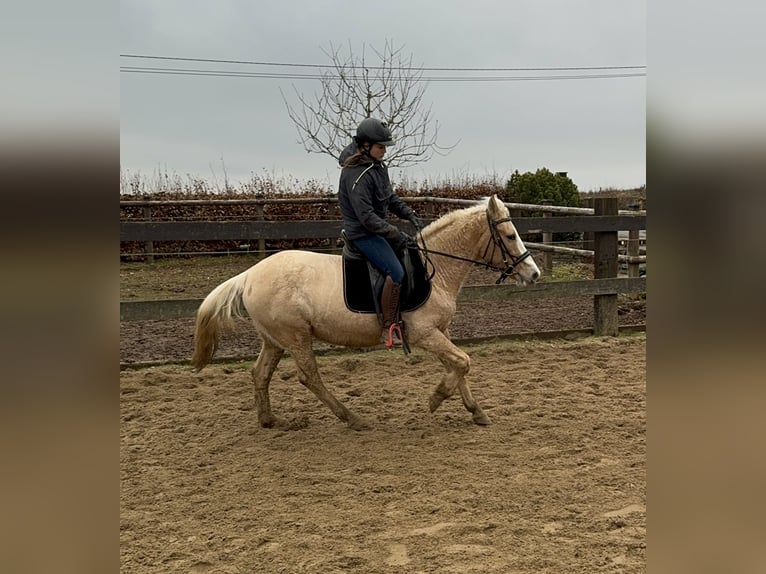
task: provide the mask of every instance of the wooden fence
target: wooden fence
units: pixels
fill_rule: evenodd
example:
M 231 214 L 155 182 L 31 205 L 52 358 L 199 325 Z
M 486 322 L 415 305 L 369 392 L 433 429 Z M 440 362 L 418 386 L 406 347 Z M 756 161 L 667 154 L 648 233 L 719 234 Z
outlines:
M 592 257 L 594 264 L 594 280 L 542 283 L 522 289 L 507 285 L 465 286 L 460 295 L 458 302 L 502 300 L 512 297 L 567 297 L 587 295 L 594 297 L 594 335 L 618 335 L 617 295 L 624 293 L 643 293 L 646 289 L 645 277 L 638 277 L 638 264 L 646 261 L 632 245 L 628 254 L 629 278 L 617 278 L 620 258 L 618 232 L 627 231 L 632 239 L 638 237 L 638 232 L 646 229 L 646 212 L 619 211 L 616 198 L 595 198 L 594 208 L 572 208 L 548 205 L 505 204 L 512 210 L 540 212 L 557 216 L 543 217 L 514 217 L 513 222 L 520 234 L 541 233 L 548 241 L 552 233 L 586 233 L 592 241 L 593 249 L 575 255 Z M 334 239 L 340 236 L 341 220 L 268 221 L 256 219 L 251 221 L 151 221 L 151 212 L 143 221 L 122 221 L 120 225 L 120 241 L 146 242 L 148 255 L 154 252 L 154 242 L 194 240 L 242 240 L 258 242 L 258 251 L 266 255 L 265 241 L 269 240 L 302 239 Z M 120 320 L 167 319 L 194 316 L 201 300 L 189 300 L 120 302 Z M 296 198 L 292 199 L 234 200 L 239 204 L 250 203 L 261 208 L 255 212 L 263 215 L 263 206 L 270 203 L 336 203 L 336 198 Z M 188 200 L 171 202 L 121 202 L 121 205 L 139 205 L 148 210 L 154 205 L 212 205 L 231 204 L 232 200 Z M 467 200 L 446 200 L 438 198 L 424 197 L 420 198 L 406 198 L 408 203 L 430 204 L 432 213 L 446 205 L 461 207 L 475 203 Z M 420 209 L 420 213 L 428 220 L 428 209 Z M 401 222 L 402 228 L 410 230 L 409 223 Z M 552 251 L 566 249 L 549 246 Z M 536 244 L 529 244 L 533 251 Z

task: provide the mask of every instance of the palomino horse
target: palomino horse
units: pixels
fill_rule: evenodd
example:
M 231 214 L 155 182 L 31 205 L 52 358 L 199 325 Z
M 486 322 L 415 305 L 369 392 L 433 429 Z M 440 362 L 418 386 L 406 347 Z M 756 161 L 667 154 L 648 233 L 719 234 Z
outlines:
M 231 327 L 234 318 L 249 315 L 262 339 L 262 349 L 252 370 L 255 392 L 255 405 L 260 425 L 270 427 L 283 423 L 272 414 L 269 396 L 270 380 L 285 351 L 289 352 L 296 364 L 300 382 L 309 389 L 342 421 L 355 430 L 367 429 L 370 425 L 339 401 L 322 383 L 312 347 L 313 338 L 332 344 L 359 348 L 374 346 L 380 343 L 381 329 L 377 315 L 355 313 L 346 308 L 343 295 L 342 256 L 295 250 L 287 250 L 275 254 L 219 285 L 204 299 L 197 313 L 193 364 L 199 371 L 213 358 L 222 329 Z M 423 229 L 419 241 L 427 247 L 435 269 L 430 296 L 420 308 L 402 314 L 409 344 L 435 354 L 447 371 L 429 399 L 431 413 L 458 388 L 464 405 L 476 424 L 487 425 L 490 421 L 474 398 L 465 379 L 471 358 L 450 341 L 448 328 L 455 313 L 457 296 L 473 263 L 481 263 L 501 273 L 501 279 L 514 274 L 518 284 L 527 285 L 535 282 L 541 273 L 515 230 L 507 209 L 495 195 L 480 204 L 446 214 Z

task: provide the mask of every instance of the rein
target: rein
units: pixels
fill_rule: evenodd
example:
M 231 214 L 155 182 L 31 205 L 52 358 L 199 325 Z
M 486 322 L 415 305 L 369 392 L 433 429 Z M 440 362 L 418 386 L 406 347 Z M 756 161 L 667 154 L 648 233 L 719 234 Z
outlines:
M 481 260 L 476 260 L 444 252 L 429 250 L 427 247 L 420 231 L 418 231 L 420 241 L 424 244 L 422 248 L 418 243 L 417 249 L 423 253 L 427 262 L 433 269 L 429 276 L 430 280 L 435 272 L 435 267 L 428 254 L 433 254 L 481 265 L 488 269 L 501 273 L 495 284 L 500 284 L 515 272 L 515 268 L 523 261 L 532 254 L 527 250 L 517 257 L 511 254 L 503 242 L 497 227 L 501 223 L 511 221 L 511 218 L 505 218 L 500 220 L 494 221 L 490 219 L 489 214 L 487 214 L 487 219 L 491 233 L 491 237 L 484 250 Z M 495 249 L 499 249 L 503 259 L 504 269 L 491 264 L 487 261 L 492 259 L 494 255 Z M 489 252 L 489 258 L 486 257 Z M 492 250 L 490 253 L 490 246 Z

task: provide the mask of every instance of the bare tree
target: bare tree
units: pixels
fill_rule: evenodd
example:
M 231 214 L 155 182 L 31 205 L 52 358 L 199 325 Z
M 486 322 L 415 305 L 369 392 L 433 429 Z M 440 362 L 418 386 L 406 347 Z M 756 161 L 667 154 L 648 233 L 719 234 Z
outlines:
M 282 96 L 291 119 L 296 126 L 300 142 L 308 152 L 327 154 L 337 159 L 342 151 L 350 142 L 360 121 L 368 117 L 374 117 L 387 122 L 397 143 L 387 152 L 386 163 L 392 167 L 407 167 L 429 160 L 434 154 L 444 155 L 456 146 L 440 146 L 437 142 L 439 123 L 432 118 L 431 107 L 424 107 L 423 100 L 427 85 L 422 69 L 413 65 L 412 56 L 404 57 L 402 47 L 396 48 L 387 40 L 383 52 L 372 49 L 377 59 L 376 65 L 369 65 L 366 56 L 366 46 L 362 46 L 361 55 L 355 54 L 349 41 L 346 54 L 331 44 L 328 50 L 323 50 L 332 63 L 320 73 L 321 91 L 308 98 L 293 86 L 300 107 L 292 107 L 282 91 Z

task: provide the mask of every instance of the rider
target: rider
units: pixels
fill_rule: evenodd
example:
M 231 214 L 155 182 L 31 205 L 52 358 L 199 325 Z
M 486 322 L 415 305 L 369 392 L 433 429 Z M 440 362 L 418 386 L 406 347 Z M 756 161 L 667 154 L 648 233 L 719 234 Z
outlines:
M 402 201 L 395 192 L 390 181 L 387 168 L 383 160 L 387 147 L 395 144 L 390 130 L 385 122 L 372 118 L 365 118 L 358 126 L 354 140 L 340 155 L 339 162 L 342 167 L 338 194 L 345 235 L 354 245 L 376 267 L 386 275 L 381 297 L 381 309 L 384 333 L 391 344 L 394 329 L 399 327 L 399 305 L 401 285 L 404 277 L 404 270 L 396 254 L 415 242 L 413 238 L 385 220 L 389 210 L 403 220 L 409 220 L 418 231 L 422 226 L 414 211 Z

